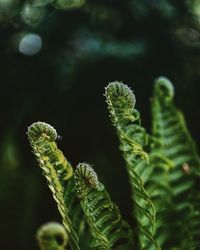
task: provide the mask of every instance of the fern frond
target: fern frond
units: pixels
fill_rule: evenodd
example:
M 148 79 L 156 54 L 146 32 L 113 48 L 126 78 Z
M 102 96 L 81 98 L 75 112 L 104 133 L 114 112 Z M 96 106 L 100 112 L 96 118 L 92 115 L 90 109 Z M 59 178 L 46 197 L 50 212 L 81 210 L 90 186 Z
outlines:
M 171 82 L 167 79 L 163 77 L 161 77 L 155 80 L 154 96 L 152 104 L 153 128 L 153 135 L 158 138 L 162 146 L 163 153 L 170 159 L 174 161 L 176 165 L 181 165 L 187 162 L 190 166 L 192 171 L 196 172 L 196 174 L 200 172 L 200 159 L 197 152 L 196 146 L 190 135 L 188 130 L 186 124 L 184 117 L 180 111 L 176 108 L 173 102 L 173 95 L 171 94 L 175 92 L 171 90 L 174 88 Z M 163 84 L 165 87 L 166 91 L 163 90 Z M 185 157 L 184 159 L 181 157 Z M 165 82 L 165 84 L 162 83 Z
M 36 238 L 37 238 L 39 246 L 41 250 L 65 250 L 66 245 L 68 244 L 68 240 L 69 238 L 66 232 L 64 227 L 59 223 L 55 222 L 48 222 L 40 227 L 37 232 Z
M 154 232 L 156 224 L 155 221 L 155 209 L 149 194 L 146 189 L 144 184 L 147 180 L 152 169 L 148 164 L 149 162 L 149 155 L 142 149 L 147 145 L 148 139 L 145 129 L 140 126 L 140 116 L 138 111 L 134 109 L 136 99 L 130 88 L 125 84 L 118 82 L 111 82 L 105 89 L 105 94 L 111 119 L 117 131 L 120 142 L 120 149 L 123 153 L 124 158 L 127 164 L 127 169 L 129 176 L 129 181 L 132 188 L 132 197 L 135 209 L 136 209 L 136 218 L 138 222 L 139 237 L 141 246 L 141 249 L 149 249 L 149 244 L 153 245 L 155 249 L 160 249 L 154 237 Z
M 196 147 L 187 129 L 185 120 L 182 114 L 175 106 L 173 100 L 174 92 L 174 88 L 171 82 L 166 77 L 161 77 L 155 80 L 154 94 L 152 104 L 153 127 L 152 125 L 153 135 L 160 143 L 152 143 L 152 152 L 155 152 L 167 158 L 173 163 L 173 167 L 170 168 L 168 172 L 168 184 L 172 192 L 167 195 L 173 205 L 173 210 L 169 205 L 166 225 L 170 219 L 170 224 L 168 230 L 171 234 L 166 242 L 168 242 L 174 247 L 180 247 L 180 249 L 193 249 L 193 247 L 199 248 L 195 245 L 199 243 L 200 233 L 200 195 L 196 194 L 197 185 L 197 181 L 200 171 L 200 161 Z M 179 230 L 179 235 L 175 238 L 174 242 L 171 241 L 172 235 Z
M 70 178 L 72 179 L 69 179 L 64 188 L 64 200 L 65 204 L 67 204 L 69 216 L 71 220 L 73 227 L 75 230 L 79 238 L 79 245 L 81 246 L 81 250 L 88 250 L 88 242 L 92 241 L 91 240 L 91 235 L 89 231 L 88 226 L 84 217 L 84 214 L 82 208 L 81 208 L 79 200 L 77 196 L 77 193 L 75 185 L 74 178 Z
M 170 229 L 168 226 L 171 223 L 166 219 L 168 209 L 174 206 L 173 205 L 173 204 L 170 198 L 170 197 L 173 192 L 172 188 L 169 184 L 169 171 L 174 165 L 172 161 L 162 155 L 157 153 L 158 152 L 151 152 L 149 156 L 150 158 L 150 164 L 152 171 L 149 176 L 149 178 L 147 182 L 146 183 L 146 187 L 150 195 L 155 207 L 156 211 L 156 226 L 154 236 L 156 240 L 161 247 L 165 249 L 163 245 L 163 244 L 169 236 L 168 233 Z M 152 250 L 152 247 L 149 247 L 148 250 Z
M 48 159 L 48 160 L 52 166 L 53 165 L 56 171 L 61 182 L 63 182 L 68 179 L 72 177 L 73 173 L 73 169 L 69 162 L 67 161 L 62 152 L 58 149 L 56 144 L 55 141 L 57 138 L 57 133 L 55 129 L 53 127 L 46 123 L 42 122 L 35 122 L 37 123 L 34 123 L 28 128 L 28 132 L 27 132 L 30 143 L 34 146 L 37 142 L 40 147 L 40 148 L 45 155 L 45 159 L 49 158 Z M 38 161 L 43 160 L 40 158 L 38 158 Z
M 109 109 L 111 116 L 112 121 L 117 127 L 120 123 L 120 121 L 129 120 L 135 120 L 135 117 L 133 116 L 133 112 L 136 101 L 135 96 L 128 86 L 120 82 L 115 81 L 117 82 L 111 82 L 105 89 L 105 96 L 106 96 Z
M 68 215 L 68 210 L 65 204 L 64 195 L 63 182 L 71 177 L 73 173 L 73 170 L 71 166 L 67 161 L 62 153 L 57 147 L 55 140 L 57 136 L 56 130 L 51 126 L 45 123 L 41 122 L 36 122 L 31 125 L 28 129 L 28 137 L 34 153 L 36 156 L 39 164 L 42 169 L 45 176 L 47 180 L 50 190 L 52 191 L 53 197 L 57 204 L 57 206 L 62 218 L 63 224 L 69 236 L 69 243 L 72 249 L 79 249 L 78 240 L 77 235 L 72 226 L 71 220 Z
M 88 164 L 84 163 L 80 163 L 77 167 L 74 176 L 76 184 L 77 189 L 77 193 L 80 199 L 81 205 L 90 228 L 90 231 L 93 237 L 92 249 L 103 249 L 107 250 L 114 249 L 133 249 L 133 243 L 132 232 L 128 224 L 123 220 L 121 216 L 118 208 L 111 200 L 109 195 L 102 184 L 98 181 L 98 177 L 92 168 Z
M 128 145 L 132 148 L 133 152 L 139 155 L 144 159 L 148 160 L 148 154 L 144 151 L 139 143 L 135 140 L 133 140 L 128 136 L 127 131 L 125 128 L 129 122 L 138 121 L 139 121 L 140 124 L 139 115 L 140 115 L 138 111 L 134 109 L 135 104 L 136 100 L 135 96 L 131 90 L 128 86 L 120 82 L 112 82 L 105 88 L 105 92 L 106 100 L 107 102 L 111 120 L 116 128 L 118 133 L 118 136 L 124 141 L 126 141 L 125 146 L 126 144 Z M 136 129 L 135 126 L 134 129 Z

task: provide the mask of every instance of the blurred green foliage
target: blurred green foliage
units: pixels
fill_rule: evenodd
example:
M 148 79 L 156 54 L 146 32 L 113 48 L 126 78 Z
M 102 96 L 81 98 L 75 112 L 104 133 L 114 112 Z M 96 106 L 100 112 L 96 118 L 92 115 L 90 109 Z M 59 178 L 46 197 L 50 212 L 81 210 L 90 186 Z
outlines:
M 148 105 L 148 99 L 151 95 L 152 81 L 157 75 L 166 75 L 176 83 L 175 87 L 179 94 L 176 98 L 176 102 L 185 114 L 188 125 L 193 136 L 199 145 L 200 138 L 199 131 L 200 114 L 199 110 L 200 102 L 198 96 L 200 88 L 199 82 L 200 74 L 200 42 L 199 6 L 198 1 L 190 0 L 179 1 L 161 0 L 126 0 L 86 0 L 83 5 L 68 9 L 57 6 L 63 1 L 47 1 L 0 0 L 0 68 L 1 82 L 0 101 L 1 113 L 0 134 L 1 138 L 0 145 L 0 196 L 2 224 L 0 233 L 2 240 L 1 245 L 3 250 L 12 249 L 36 249 L 35 232 L 39 225 L 50 220 L 56 220 L 58 216 L 53 201 L 30 152 L 25 134 L 26 127 L 33 122 L 39 120 L 48 122 L 56 127 L 63 139 L 60 144 L 64 152 L 70 152 L 69 159 L 74 165 L 83 160 L 93 163 L 103 170 L 99 172 L 113 198 L 119 205 L 125 218 L 130 219 L 130 204 L 126 173 L 116 166 L 115 177 L 110 184 L 110 178 L 112 171 L 110 166 L 124 164 L 117 152 L 117 141 L 113 133 L 106 114 L 106 106 L 103 101 L 102 90 L 108 81 L 122 80 L 130 84 L 137 93 L 137 102 L 143 118 L 144 125 L 148 128 L 150 123 Z M 39 52 L 31 57 L 19 52 L 19 45 L 22 37 L 30 33 L 38 34 L 42 40 L 42 46 Z M 124 185 L 119 187 L 118 182 L 119 178 L 124 179 Z

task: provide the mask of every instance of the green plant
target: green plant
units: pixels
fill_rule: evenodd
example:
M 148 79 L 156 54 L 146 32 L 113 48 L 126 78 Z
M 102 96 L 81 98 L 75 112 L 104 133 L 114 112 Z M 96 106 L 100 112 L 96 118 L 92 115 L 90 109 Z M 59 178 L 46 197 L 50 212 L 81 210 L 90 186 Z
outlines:
M 196 147 L 188 131 L 183 114 L 176 108 L 173 101 L 174 93 L 174 89 L 172 84 L 168 79 L 161 77 L 156 80 L 154 90 L 154 97 L 152 101 L 152 115 L 153 119 L 152 134 L 157 139 L 152 145 L 152 152 L 156 152 L 156 154 L 163 158 L 168 162 L 168 166 L 163 174 L 168 186 L 168 204 L 163 199 L 163 209 L 166 210 L 163 224 L 167 229 L 168 234 L 165 233 L 165 246 L 169 240 L 175 245 L 181 249 L 198 249 L 200 246 L 200 231 L 200 197 L 198 189 L 200 165 L 200 161 Z M 175 237 L 173 236 L 178 230 L 179 234 Z M 174 209 L 169 209 L 170 206 Z M 171 221 L 175 221 L 172 224 Z
M 36 235 L 41 250 L 64 250 L 66 245 L 67 245 L 68 240 L 68 236 L 66 232 L 64 227 L 60 224 L 56 222 L 49 222 L 40 227 L 37 233 L 37 237 Z
M 155 80 L 154 93 L 152 100 L 152 116 L 153 120 L 152 135 L 148 134 L 141 124 L 140 114 L 135 108 L 136 99 L 134 94 L 128 86 L 117 81 L 108 84 L 105 90 L 105 95 L 111 120 L 116 129 L 129 178 L 129 182 L 132 190 L 132 212 L 135 228 L 131 228 L 129 224 L 121 217 L 119 208 L 111 200 L 110 196 L 103 185 L 92 167 L 86 163 L 81 163 L 77 166 L 75 171 L 57 147 L 56 143 L 57 133 L 53 127 L 43 122 L 37 122 L 28 127 L 28 137 L 34 152 L 46 178 L 61 215 L 69 244 L 70 249 L 120 249 L 124 250 L 135 249 L 170 249 L 189 250 L 200 248 L 200 196 L 197 191 L 200 171 L 200 162 L 196 147 L 188 131 L 182 114 L 178 111 L 173 102 L 174 90 L 172 83 L 163 76 Z M 54 247 L 50 242 L 47 248 L 40 248 L 50 250 Z

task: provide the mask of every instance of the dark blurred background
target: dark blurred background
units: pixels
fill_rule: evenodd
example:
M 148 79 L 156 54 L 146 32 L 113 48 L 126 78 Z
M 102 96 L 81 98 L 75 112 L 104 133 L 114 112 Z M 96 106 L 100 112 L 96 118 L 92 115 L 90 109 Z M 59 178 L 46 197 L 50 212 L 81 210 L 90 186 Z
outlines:
M 0 130 L 0 225 L 1 249 L 32 250 L 38 249 L 35 239 L 35 232 L 42 223 L 54 220 L 61 221 L 45 179 L 41 174 L 41 170 L 37 165 L 26 136 L 27 127 L 36 121 L 44 121 L 54 126 L 63 139 L 57 143 L 73 166 L 82 161 L 92 163 L 99 177 L 106 186 L 113 200 L 118 203 L 124 217 L 130 221 L 131 211 L 130 192 L 123 161 L 118 150 L 118 141 L 109 119 L 104 96 L 104 87 L 111 81 L 117 80 L 122 81 L 132 87 L 137 97 L 137 108 L 141 112 L 143 124 L 149 132 L 151 127 L 150 108 L 150 98 L 152 94 L 152 87 L 155 77 L 162 75 L 171 79 L 175 86 L 176 94 L 175 100 L 178 107 L 184 112 L 189 129 L 199 148 L 200 145 L 199 123 L 200 124 L 199 100 L 200 82 L 200 2 L 189 0 L 172 1 L 168 0 L 73 0 L 42 0 L 25 1 L 15 0 L 0 0 L 0 113 L 1 117 Z

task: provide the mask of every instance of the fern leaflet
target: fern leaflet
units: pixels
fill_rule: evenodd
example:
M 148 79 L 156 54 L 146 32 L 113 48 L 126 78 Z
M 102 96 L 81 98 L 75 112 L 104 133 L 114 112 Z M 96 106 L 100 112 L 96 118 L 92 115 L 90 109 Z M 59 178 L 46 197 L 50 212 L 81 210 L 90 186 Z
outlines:
M 122 218 L 119 211 L 118 207 L 110 200 L 110 196 L 106 191 L 103 185 L 99 182 L 96 174 L 92 168 L 88 164 L 80 163 L 77 167 L 74 176 L 77 188 L 77 192 L 80 199 L 81 205 L 90 228 L 90 231 L 93 237 L 92 246 L 91 244 L 92 249 L 100 249 L 105 250 L 116 249 L 120 250 L 124 249 L 133 249 L 133 245 L 132 232 L 129 226 Z

